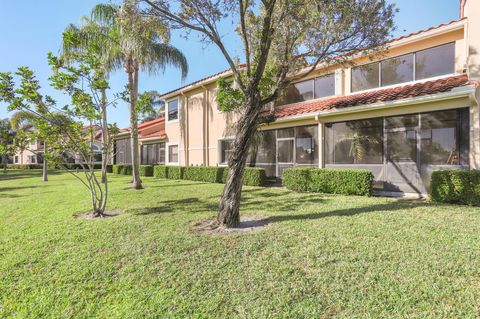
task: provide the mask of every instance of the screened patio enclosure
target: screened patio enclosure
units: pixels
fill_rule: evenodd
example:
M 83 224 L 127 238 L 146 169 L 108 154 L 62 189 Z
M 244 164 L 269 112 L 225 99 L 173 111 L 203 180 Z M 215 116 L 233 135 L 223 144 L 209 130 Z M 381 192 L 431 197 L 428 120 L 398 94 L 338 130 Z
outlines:
M 427 192 L 432 171 L 436 169 L 469 168 L 469 109 L 461 109 L 427 113 L 411 114 L 407 115 L 337 123 L 328 123 L 325 128 L 325 168 L 338 168 L 367 169 L 373 172 L 376 180 L 376 188 L 385 191 L 423 194 Z

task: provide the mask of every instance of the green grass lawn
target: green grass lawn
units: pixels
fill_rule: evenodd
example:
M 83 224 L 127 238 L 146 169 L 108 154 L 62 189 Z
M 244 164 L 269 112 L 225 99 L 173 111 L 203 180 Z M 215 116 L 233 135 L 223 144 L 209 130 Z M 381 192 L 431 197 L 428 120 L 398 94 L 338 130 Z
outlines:
M 200 235 L 191 231 L 193 222 L 214 216 L 222 185 L 144 178 L 145 189 L 140 191 L 129 190 L 129 177 L 111 175 L 110 209 L 123 209 L 123 214 L 115 218 L 88 220 L 73 218 L 73 214 L 86 212 L 89 207 L 88 193 L 68 174 L 53 174 L 48 183 L 42 183 L 39 171 L 10 171 L 7 176 L 0 175 L 0 317 L 36 318 L 69 317 L 133 318 L 148 317 L 171 318 L 347 318 L 416 317 L 471 318 L 480 316 L 480 210 L 476 208 L 440 205 L 381 198 L 366 198 L 294 193 L 284 189 L 244 187 L 242 214 L 271 216 L 270 226 L 258 231 L 225 235 Z

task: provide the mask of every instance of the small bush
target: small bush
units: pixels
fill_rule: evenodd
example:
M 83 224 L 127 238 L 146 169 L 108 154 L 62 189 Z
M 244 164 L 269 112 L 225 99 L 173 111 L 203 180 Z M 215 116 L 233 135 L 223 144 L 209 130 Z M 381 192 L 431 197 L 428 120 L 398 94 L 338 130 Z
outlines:
M 216 167 L 194 166 L 184 167 L 184 174 L 183 179 L 195 181 L 198 181 L 212 183 L 222 183 L 223 173 L 226 167 Z
M 168 171 L 169 167 L 167 166 L 155 166 L 154 169 L 154 173 L 153 171 L 154 177 L 158 178 L 167 179 L 168 177 Z
M 265 186 L 266 184 L 266 179 L 267 181 L 265 169 L 261 168 L 251 167 L 246 167 L 245 169 L 243 181 L 243 185 L 252 186 Z M 223 175 L 222 182 L 225 183 L 229 172 L 228 168 L 225 168 Z
M 369 170 L 346 170 L 326 169 L 304 168 L 293 168 L 284 170 L 282 181 L 283 185 L 292 190 L 302 192 L 313 192 L 350 195 L 371 196 L 373 193 L 373 188 L 374 176 Z
M 153 176 L 153 165 L 140 165 L 139 170 L 140 176 L 150 177 Z
M 169 166 L 168 171 L 168 178 L 171 179 L 183 179 L 185 167 L 177 166 Z
M 480 170 L 436 170 L 438 171 L 433 171 L 429 191 L 430 199 L 435 202 L 470 205 L 473 206 L 480 206 Z
M 114 174 L 127 175 L 132 175 L 132 165 L 128 164 L 116 164 L 112 166 L 112 171 Z

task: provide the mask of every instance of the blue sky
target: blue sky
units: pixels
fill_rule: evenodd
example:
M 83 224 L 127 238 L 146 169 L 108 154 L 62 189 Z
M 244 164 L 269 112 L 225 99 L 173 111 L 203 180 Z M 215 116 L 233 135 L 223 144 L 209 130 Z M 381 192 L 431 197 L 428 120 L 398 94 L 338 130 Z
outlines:
M 57 53 L 60 47 L 62 30 L 70 23 L 76 23 L 82 15 L 88 15 L 92 7 L 102 0 L 46 0 L 42 1 L 34 0 L 0 0 L 0 72 L 10 71 L 14 72 L 18 66 L 29 66 L 35 71 L 43 87 L 43 93 L 51 95 L 61 103 L 65 103 L 66 99 L 48 87 L 47 79 L 50 75 L 50 70 L 46 58 L 48 52 Z M 179 71 L 172 69 L 167 69 L 163 75 L 155 77 L 140 76 L 140 90 L 155 90 L 161 92 L 165 92 L 227 68 L 227 64 L 218 49 L 212 45 L 207 47 L 200 43 L 195 35 L 191 35 L 188 40 L 181 37 L 179 33 L 173 33 L 172 38 L 172 44 L 181 50 L 187 57 L 190 68 L 187 79 L 182 82 Z M 396 35 L 409 33 L 453 20 L 458 18 L 459 0 L 388 0 L 396 3 L 400 11 L 396 17 L 397 30 Z M 128 110 L 126 105 L 120 103 L 116 108 L 110 110 L 109 120 L 118 123 L 119 127 L 128 127 Z M 113 75 L 110 82 L 113 92 L 122 90 L 126 82 L 126 76 L 120 71 Z M 240 48 L 235 48 L 234 34 L 225 34 L 225 38 L 230 48 L 236 50 L 236 54 L 241 54 Z M 8 116 L 5 105 L 0 104 L 0 119 Z

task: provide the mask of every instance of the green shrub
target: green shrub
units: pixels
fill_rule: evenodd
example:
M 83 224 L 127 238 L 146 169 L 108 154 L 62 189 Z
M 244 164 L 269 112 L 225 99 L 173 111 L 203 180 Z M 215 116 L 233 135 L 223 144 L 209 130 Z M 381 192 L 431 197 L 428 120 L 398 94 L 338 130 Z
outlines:
M 183 179 L 195 181 L 198 181 L 212 183 L 222 183 L 223 173 L 226 167 L 216 167 L 194 166 L 184 167 L 184 174 Z
M 171 179 L 183 179 L 185 167 L 177 166 L 169 166 L 168 171 L 168 178 Z
M 265 186 L 266 184 L 266 179 L 267 181 L 265 169 L 261 168 L 251 167 L 246 167 L 245 170 L 244 174 L 243 185 L 252 186 Z M 225 168 L 223 175 L 222 182 L 225 183 L 229 172 L 228 168 Z
M 114 174 L 127 175 L 132 175 L 132 165 L 128 164 L 116 164 L 112 166 L 112 171 Z
M 350 195 L 371 196 L 373 193 L 373 188 L 374 176 L 369 170 L 345 170 L 327 169 L 305 168 L 292 168 L 284 170 L 282 180 L 283 185 L 292 190 L 302 192 L 313 192 Z
M 107 164 L 106 167 L 106 172 L 109 173 L 113 173 L 113 165 L 109 164 Z
M 168 171 L 169 167 L 167 166 L 155 166 L 154 169 L 154 173 L 153 171 L 154 177 L 158 178 L 167 179 L 168 177 Z
M 139 170 L 140 176 L 150 177 L 153 176 L 153 165 L 140 165 Z
M 31 170 L 29 169 L 42 169 L 44 165 L 40 164 L 7 164 L 7 168 L 10 169 Z
M 430 199 L 435 202 L 470 205 L 473 206 L 480 206 L 480 170 L 435 170 L 432 174 L 429 191 Z

